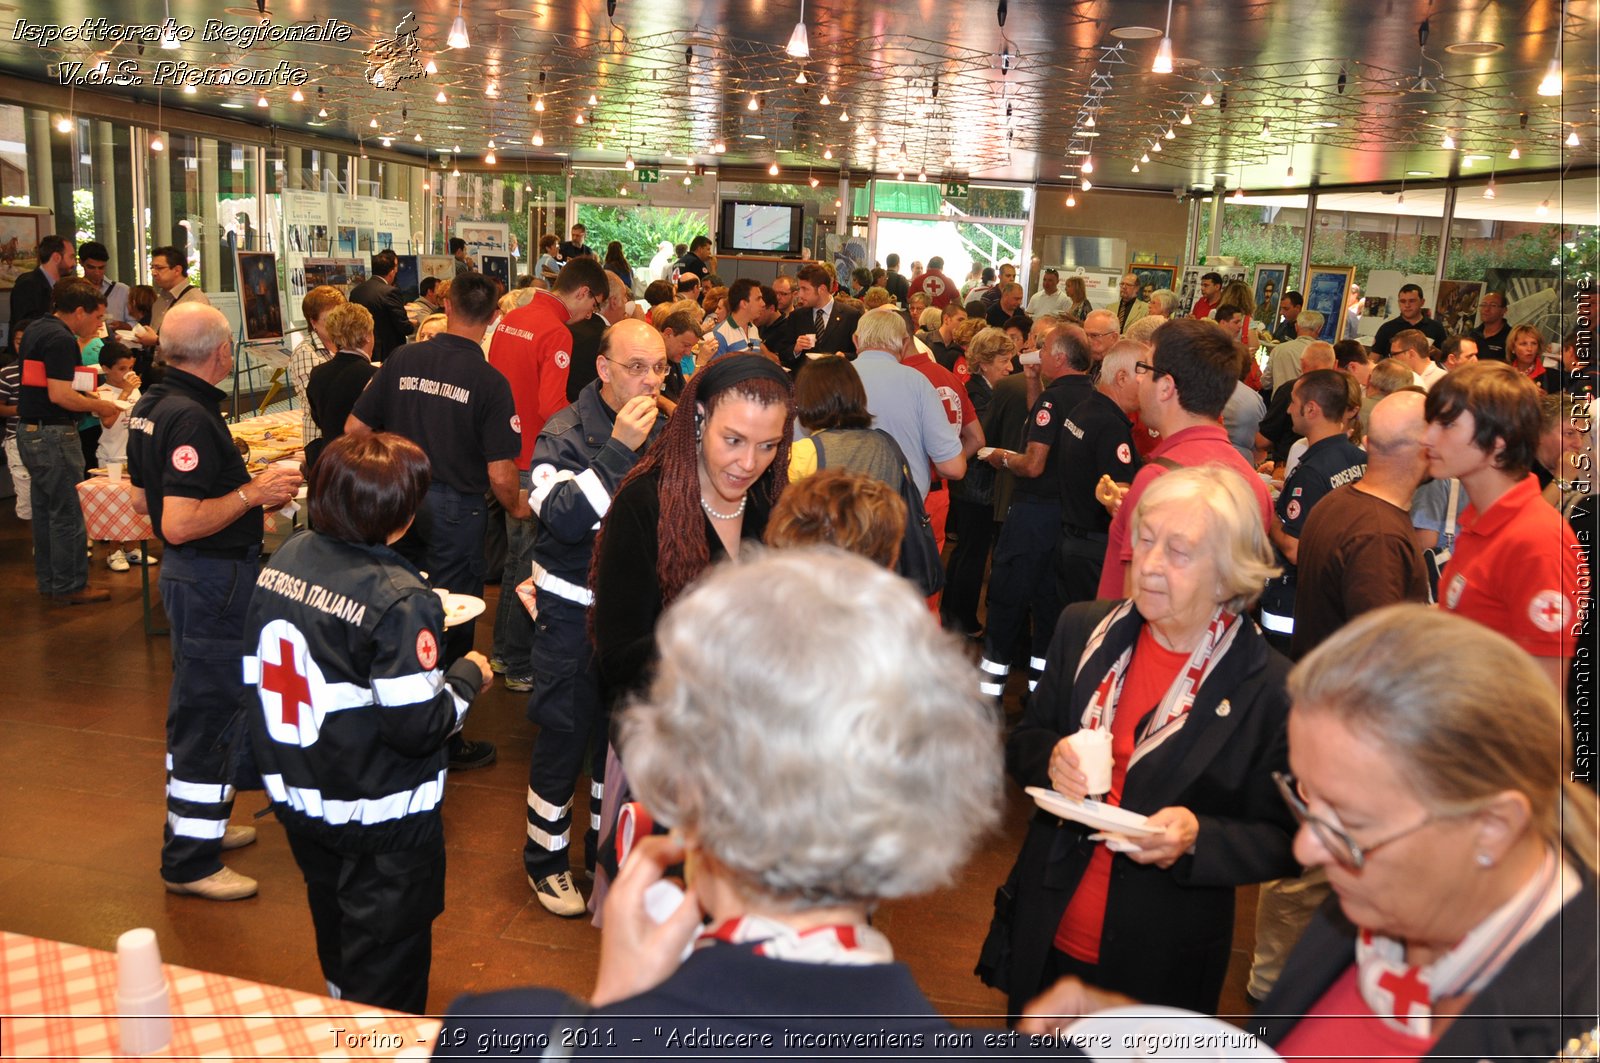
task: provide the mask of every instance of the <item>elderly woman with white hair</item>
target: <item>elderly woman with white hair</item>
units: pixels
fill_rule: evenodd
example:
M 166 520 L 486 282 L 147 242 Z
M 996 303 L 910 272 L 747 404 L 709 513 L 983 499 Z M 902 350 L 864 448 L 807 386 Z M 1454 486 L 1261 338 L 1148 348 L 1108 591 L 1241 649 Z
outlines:
M 1215 1013 L 1231 951 L 1235 886 L 1298 873 L 1291 851 L 1293 821 L 1271 779 L 1287 762 L 1287 660 L 1271 649 L 1246 613 L 1276 570 L 1254 495 L 1239 473 L 1216 465 L 1166 472 L 1147 488 L 1133 514 L 1132 597 L 1070 606 L 1058 624 L 1041 682 L 1007 745 L 1007 768 L 1022 786 L 1053 790 L 1041 799 L 1009 882 L 997 900 L 997 918 L 985 947 L 979 973 L 1010 996 L 1013 1012 L 1047 985 L 1066 975 L 1150 1002 Z M 1093 802 L 1081 747 L 1110 749 L 1109 789 L 1099 777 Z M 1109 813 L 1127 825 L 1128 835 L 1105 831 Z
M 817 1034 L 929 1035 L 949 1028 L 868 919 L 879 901 L 921 893 L 950 881 L 976 843 L 996 824 L 1002 781 L 998 731 L 973 682 L 973 668 L 906 581 L 865 559 L 825 547 L 772 552 L 752 562 L 714 569 L 670 608 L 659 626 L 660 665 L 647 698 L 630 706 L 621 722 L 621 751 L 636 797 L 672 833 L 639 841 L 607 896 L 599 975 L 587 1007 L 547 990 L 511 990 L 456 1001 L 438 1045 L 439 1057 L 494 1033 L 487 1055 L 507 1054 L 517 1037 L 551 1033 L 551 1016 L 593 1009 L 578 1026 L 615 1032 L 618 1047 L 642 1036 L 645 1055 L 680 1055 L 653 1030 L 665 1016 L 705 1017 L 694 1026 L 718 1036 L 774 1039 Z M 686 893 L 663 881 L 666 868 L 682 863 Z

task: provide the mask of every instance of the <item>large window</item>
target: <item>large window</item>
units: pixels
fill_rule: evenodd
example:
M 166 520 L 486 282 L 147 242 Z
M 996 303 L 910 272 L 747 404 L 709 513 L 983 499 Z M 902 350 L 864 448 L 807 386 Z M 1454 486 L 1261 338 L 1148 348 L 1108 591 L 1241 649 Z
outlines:
M 1032 207 L 1033 189 L 1002 186 L 945 186 L 932 182 L 874 181 L 869 189 L 857 190 L 855 210 L 862 213 L 869 195 L 873 214 L 873 258 L 882 262 L 888 253 L 898 253 L 905 269 L 936 256 L 944 258 L 944 274 L 958 281 L 976 270 L 1008 262 L 1018 265 L 1021 282 L 1027 284 L 1028 260 L 1025 244 L 1027 217 Z

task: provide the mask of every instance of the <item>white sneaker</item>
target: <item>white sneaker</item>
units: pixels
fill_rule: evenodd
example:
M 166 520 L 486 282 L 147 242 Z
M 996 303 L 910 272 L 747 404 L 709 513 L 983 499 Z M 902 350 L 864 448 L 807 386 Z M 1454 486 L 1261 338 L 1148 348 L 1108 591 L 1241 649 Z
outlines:
M 564 918 L 572 918 L 583 915 L 586 911 L 586 902 L 576 886 L 570 871 L 564 871 L 556 874 L 529 881 L 538 901 L 547 911 Z
M 107 557 L 107 564 L 109 569 L 116 572 L 127 572 L 130 568 L 130 562 L 128 557 L 122 550 L 118 549 L 110 553 Z
M 136 547 L 127 551 L 125 556 L 130 565 L 154 565 L 159 563 L 160 559 L 158 556 L 144 554 L 142 550 Z

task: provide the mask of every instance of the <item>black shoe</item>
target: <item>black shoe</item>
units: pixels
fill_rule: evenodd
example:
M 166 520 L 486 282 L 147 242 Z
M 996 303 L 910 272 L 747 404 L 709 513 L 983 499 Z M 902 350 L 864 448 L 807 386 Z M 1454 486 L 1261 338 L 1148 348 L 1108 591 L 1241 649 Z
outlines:
M 492 743 L 485 741 L 476 742 L 463 739 L 461 745 L 450 754 L 449 763 L 450 770 L 463 771 L 490 766 L 495 763 L 497 756 L 496 746 Z

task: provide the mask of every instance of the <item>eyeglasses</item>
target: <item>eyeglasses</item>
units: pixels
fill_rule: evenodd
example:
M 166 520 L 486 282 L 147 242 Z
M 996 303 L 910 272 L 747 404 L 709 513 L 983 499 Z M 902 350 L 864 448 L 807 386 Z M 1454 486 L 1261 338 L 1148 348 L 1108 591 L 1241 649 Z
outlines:
M 624 374 L 635 379 L 642 378 L 648 375 L 664 378 L 669 373 L 669 364 L 665 361 L 651 363 L 635 362 L 621 363 L 607 355 L 606 360 L 619 367 Z
M 1085 334 L 1091 339 L 1098 339 L 1120 334 L 1114 331 L 1106 330 L 1104 331 L 1089 331 Z
M 1368 858 L 1379 849 L 1416 832 L 1437 820 L 1454 817 L 1430 814 L 1420 821 L 1379 841 L 1365 845 L 1358 844 L 1345 830 L 1311 813 L 1298 782 L 1292 773 L 1273 772 L 1272 777 L 1284 800 L 1299 823 L 1309 827 L 1323 848 L 1341 865 L 1352 870 L 1362 870 Z
M 1159 370 L 1150 363 L 1141 361 L 1134 362 L 1135 374 L 1149 373 L 1153 376 L 1168 375 Z

